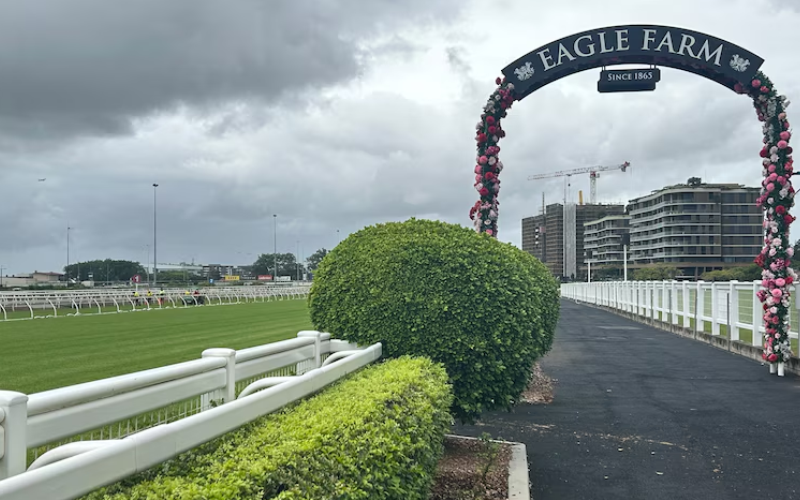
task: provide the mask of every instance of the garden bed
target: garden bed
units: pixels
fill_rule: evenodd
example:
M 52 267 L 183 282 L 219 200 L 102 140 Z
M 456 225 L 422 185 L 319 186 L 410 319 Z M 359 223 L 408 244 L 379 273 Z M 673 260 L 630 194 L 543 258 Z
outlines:
M 529 491 L 527 461 L 524 444 L 490 440 L 485 437 L 479 439 L 461 436 L 446 436 L 444 444 L 444 454 L 438 465 L 431 492 L 430 500 L 504 500 L 508 499 L 523 500 L 529 499 Z

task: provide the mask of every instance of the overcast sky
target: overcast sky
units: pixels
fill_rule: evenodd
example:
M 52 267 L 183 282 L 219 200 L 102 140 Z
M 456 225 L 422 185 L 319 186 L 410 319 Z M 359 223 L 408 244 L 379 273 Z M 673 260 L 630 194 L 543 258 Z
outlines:
M 704 32 L 736 43 L 767 59 L 763 68 L 781 92 L 800 100 L 800 30 L 800 7 L 771 0 L 571 0 L 566 2 L 435 0 L 210 1 L 26 0 L 0 3 L 0 187 L 4 201 L 0 224 L 0 265 L 9 273 L 61 269 L 66 262 L 66 227 L 72 225 L 71 260 L 114 258 L 144 261 L 153 237 L 153 183 L 158 182 L 158 262 L 247 263 L 274 248 L 272 214 L 277 214 L 278 251 L 308 254 L 366 225 L 411 217 L 434 218 L 470 226 L 468 212 L 474 201 L 474 125 L 502 67 L 534 48 L 579 31 L 616 24 L 666 24 Z M 760 128 L 749 100 L 700 77 L 664 68 L 657 92 L 598 95 L 596 69 L 563 79 L 517 103 L 505 123 L 499 238 L 520 245 L 522 217 L 537 214 L 544 191 L 549 204 L 563 199 L 563 179 L 529 182 L 528 175 L 584 166 L 632 162 L 628 173 L 610 173 L 598 179 L 598 197 L 602 202 L 623 201 L 695 175 L 714 182 L 759 183 Z M 588 175 L 572 179 L 572 199 L 580 188 L 588 198 Z

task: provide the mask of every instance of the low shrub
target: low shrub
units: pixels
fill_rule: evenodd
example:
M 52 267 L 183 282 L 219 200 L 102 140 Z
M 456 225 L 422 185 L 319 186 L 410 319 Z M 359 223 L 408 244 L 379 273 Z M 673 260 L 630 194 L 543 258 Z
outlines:
M 448 410 L 453 398 L 444 368 L 428 359 L 404 357 L 369 367 L 328 388 L 320 394 L 275 414 L 267 416 L 235 432 L 135 477 L 92 493 L 86 500 L 173 499 L 282 499 L 427 499 L 433 476 L 443 449 L 443 439 L 452 422 Z
M 527 252 L 461 226 L 434 221 L 413 219 L 400 223 L 389 223 L 368 227 L 349 236 L 324 258 L 318 267 L 309 297 L 311 319 L 316 328 L 364 346 L 382 341 L 385 356 L 423 355 L 445 365 L 454 388 L 453 416 L 465 422 L 473 422 L 483 411 L 510 408 L 527 385 L 535 359 L 550 350 L 559 314 L 559 286 L 545 266 Z

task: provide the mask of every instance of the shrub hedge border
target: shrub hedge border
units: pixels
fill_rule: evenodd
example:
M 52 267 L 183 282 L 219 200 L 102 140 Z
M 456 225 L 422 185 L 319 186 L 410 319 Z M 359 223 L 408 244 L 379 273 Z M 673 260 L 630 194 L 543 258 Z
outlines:
M 318 395 L 254 422 L 237 431 L 137 476 L 94 492 L 84 498 L 93 500 L 154 499 L 334 499 L 426 499 L 443 447 L 443 439 L 452 422 L 449 412 L 452 395 L 444 367 L 426 358 L 403 357 L 368 367 L 333 385 Z

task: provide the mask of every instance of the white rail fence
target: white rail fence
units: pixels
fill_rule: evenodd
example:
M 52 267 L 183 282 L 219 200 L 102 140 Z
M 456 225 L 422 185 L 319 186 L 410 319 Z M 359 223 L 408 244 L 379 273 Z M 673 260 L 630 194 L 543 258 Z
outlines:
M 159 289 L 149 294 L 144 289 L 138 292 L 128 289 L 53 291 L 0 292 L 0 321 L 94 314 L 113 313 L 211 305 L 221 305 L 271 301 L 306 297 L 310 289 L 310 283 L 282 286 L 254 286 L 203 288 L 196 294 L 183 289 L 168 289 L 162 294 Z
M 29 395 L 10 391 L 0 391 L 0 499 L 71 499 L 146 469 L 309 395 L 340 378 L 380 358 L 381 344 L 361 348 L 316 331 L 302 331 L 297 338 L 236 351 L 218 348 L 207 350 L 196 360 Z
M 705 332 L 717 336 L 728 336 L 733 341 L 740 341 L 759 348 L 762 344 L 763 326 L 763 307 L 756 295 L 761 285 L 760 281 L 748 282 L 715 282 L 641 281 L 611 281 L 607 282 L 577 283 L 561 284 L 562 297 L 618 310 L 646 319 L 654 320 L 700 332 Z M 791 330 L 789 334 L 796 354 L 799 325 L 797 310 L 791 310 Z M 792 286 L 793 298 L 799 299 Z

